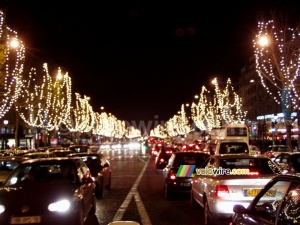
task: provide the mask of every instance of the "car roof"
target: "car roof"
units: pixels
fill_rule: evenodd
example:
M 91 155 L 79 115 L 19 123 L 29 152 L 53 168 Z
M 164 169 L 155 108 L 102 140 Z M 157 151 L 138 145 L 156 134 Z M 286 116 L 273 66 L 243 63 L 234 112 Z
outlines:
M 61 162 L 74 161 L 74 162 L 78 160 L 82 160 L 78 158 L 64 157 L 54 157 L 52 158 L 41 158 L 29 159 L 23 162 L 22 163 L 22 164 L 31 163 L 36 163 L 51 162 L 49 163 L 53 162 L 53 163 L 57 162 Z
M 280 174 L 274 177 L 273 180 L 283 180 L 292 181 L 290 180 L 300 182 L 300 173 L 297 173 L 293 174 Z
M 75 152 L 68 155 L 69 156 L 90 156 L 88 155 L 93 156 L 101 156 L 101 154 L 93 152 Z
M 257 155 L 241 154 L 221 154 L 219 155 L 213 155 L 211 156 L 218 157 L 225 159 L 230 158 L 265 158 L 270 159 L 269 157 L 262 155 Z

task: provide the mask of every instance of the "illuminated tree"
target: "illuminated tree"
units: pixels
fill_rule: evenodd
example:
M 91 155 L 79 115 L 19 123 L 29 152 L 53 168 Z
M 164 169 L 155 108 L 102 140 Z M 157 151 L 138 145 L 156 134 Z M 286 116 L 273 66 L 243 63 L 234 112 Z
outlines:
M 300 77 L 299 79 L 300 58 L 300 35 L 299 24 L 295 29 L 287 26 L 286 22 L 279 21 L 279 17 L 274 20 L 264 21 L 258 22 L 258 31 L 254 43 L 254 54 L 256 58 L 256 68 L 262 84 L 269 94 L 274 99 L 274 103 L 280 105 L 284 114 L 284 122 L 286 123 L 287 145 L 291 146 L 291 126 L 292 120 L 291 115 L 291 111 L 298 111 L 298 128 L 300 115 L 299 105 Z M 298 145 L 300 148 L 300 143 L 298 140 Z
M 198 103 L 193 103 L 191 107 L 192 116 L 191 116 L 196 126 L 200 129 L 210 131 L 212 127 L 220 127 L 223 125 L 233 123 L 242 123 L 246 116 L 247 112 L 242 109 L 242 100 L 235 91 L 230 78 L 227 80 L 225 88 L 222 91 L 220 88 L 216 78 L 213 80 L 214 88 L 215 86 L 213 94 L 204 87 L 202 87 Z
M 20 93 L 20 87 L 22 83 L 22 76 L 23 68 L 25 57 L 25 48 L 22 42 L 18 38 L 17 33 L 8 27 L 7 27 L 5 22 L 4 13 L 0 10 L 0 119 L 7 113 L 18 98 Z
M 16 109 L 23 121 L 31 127 L 41 128 L 50 131 L 56 129 L 58 129 L 61 124 L 66 118 L 70 111 L 71 103 L 71 80 L 67 73 L 64 75 L 61 74 L 61 70 L 59 68 L 57 76 L 54 82 L 49 73 L 47 64 L 45 63 L 43 66 L 43 71 L 42 75 L 37 73 L 37 70 L 34 68 L 31 69 L 28 79 L 23 79 L 20 91 L 20 96 L 17 104 L 15 105 Z M 37 78 L 42 77 L 42 80 Z

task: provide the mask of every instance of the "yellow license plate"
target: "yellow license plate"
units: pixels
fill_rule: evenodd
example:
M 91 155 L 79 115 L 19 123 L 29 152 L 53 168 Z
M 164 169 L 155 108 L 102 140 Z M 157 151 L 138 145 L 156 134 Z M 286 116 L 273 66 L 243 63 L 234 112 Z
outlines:
M 244 192 L 244 196 L 248 196 L 253 197 L 257 195 L 260 191 L 260 189 L 245 189 Z M 268 190 L 264 195 L 264 196 L 273 197 L 275 196 L 276 190 Z
M 254 197 L 255 196 L 260 192 L 260 189 L 245 189 L 244 192 L 244 196 Z
M 41 222 L 41 217 L 39 216 L 29 216 L 27 217 L 15 217 L 11 218 L 11 224 L 24 224 L 39 223 Z

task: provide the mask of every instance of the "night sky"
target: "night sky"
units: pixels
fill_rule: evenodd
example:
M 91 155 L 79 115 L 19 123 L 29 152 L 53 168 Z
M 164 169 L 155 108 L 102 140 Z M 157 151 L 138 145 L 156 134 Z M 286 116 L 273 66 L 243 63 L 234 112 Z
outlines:
M 71 76 L 73 91 L 91 97 L 91 101 L 94 111 L 100 112 L 100 106 L 104 106 L 106 111 L 115 115 L 118 119 L 138 123 L 142 121 L 166 121 L 175 115 L 183 103 L 191 102 L 195 94 L 199 94 L 202 86 L 210 87 L 210 81 L 215 77 L 237 80 L 241 69 L 248 61 L 249 56 L 253 53 L 252 41 L 257 30 L 257 24 L 258 16 L 269 13 L 273 9 L 296 16 L 299 22 L 300 8 L 299 0 L 271 1 L 223 1 L 219 2 L 189 1 L 128 1 L 124 0 L 110 1 L 91 1 L 63 3 L 65 1 L 47 1 L 1 0 L 0 8 L 5 10 L 7 26 L 18 32 L 19 37 L 25 42 L 27 58 L 40 65 L 45 62 L 54 69 L 60 67 Z

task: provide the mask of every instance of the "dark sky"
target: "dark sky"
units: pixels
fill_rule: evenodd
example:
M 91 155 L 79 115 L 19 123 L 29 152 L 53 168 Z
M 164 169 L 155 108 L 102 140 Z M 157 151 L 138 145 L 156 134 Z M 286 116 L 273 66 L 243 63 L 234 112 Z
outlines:
M 53 68 L 61 67 L 63 71 L 67 71 L 72 79 L 73 91 L 91 97 L 91 101 L 94 111 L 100 111 L 100 106 L 104 106 L 106 112 L 110 112 L 121 120 L 138 122 L 155 120 L 166 121 L 175 115 L 183 103 L 191 102 L 203 85 L 208 86 L 213 77 L 219 77 L 236 79 L 240 74 L 241 67 L 246 64 L 249 56 L 253 54 L 252 41 L 256 32 L 258 15 L 267 13 L 274 8 L 299 16 L 300 0 L 270 1 L 247 0 L 241 1 L 147 1 L 143 0 L 135 1 L 122 0 L 112 1 L 73 1 L 67 4 L 62 1 L 47 1 L 1 0 L 0 7 L 6 11 L 6 19 L 7 25 L 16 31 L 27 47 L 27 54 L 39 64 L 46 62 Z

